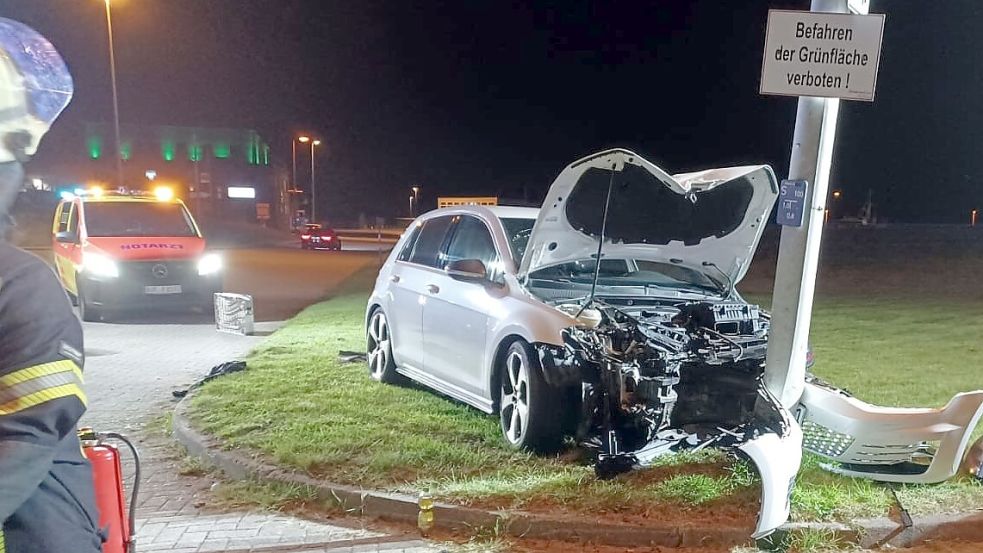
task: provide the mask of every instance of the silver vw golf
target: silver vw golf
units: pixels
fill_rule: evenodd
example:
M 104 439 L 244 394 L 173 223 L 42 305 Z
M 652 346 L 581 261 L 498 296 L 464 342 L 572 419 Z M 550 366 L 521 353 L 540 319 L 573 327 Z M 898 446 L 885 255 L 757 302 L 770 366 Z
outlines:
M 921 481 L 952 475 L 949 465 L 966 447 L 924 464 L 928 452 L 916 442 L 884 463 L 866 453 L 888 443 L 910 443 L 910 433 L 926 427 L 921 409 L 900 423 L 895 409 L 890 427 L 878 409 L 823 384 L 810 381 L 794 415 L 765 388 L 762 378 L 770 324 L 769 314 L 744 300 L 734 288 L 747 271 L 779 189 L 770 166 L 746 166 L 671 175 L 633 152 L 617 149 L 592 155 L 568 165 L 555 179 L 541 208 L 467 206 L 434 210 L 417 218 L 405 232 L 381 269 L 366 309 L 368 365 L 371 377 L 387 384 L 409 379 L 498 417 L 507 444 L 537 451 L 554 450 L 568 437 L 594 454 L 596 474 L 603 479 L 645 465 L 667 452 L 714 447 L 746 456 L 757 465 L 764 489 L 756 538 L 770 533 L 788 518 L 790 490 L 801 461 L 802 422 L 807 428 L 805 447 L 841 463 L 839 471 L 894 481 Z M 982 392 L 929 416 L 933 420 L 960 421 L 946 437 L 931 436 L 924 439 L 964 443 L 981 412 Z M 922 473 L 891 464 L 919 457 Z

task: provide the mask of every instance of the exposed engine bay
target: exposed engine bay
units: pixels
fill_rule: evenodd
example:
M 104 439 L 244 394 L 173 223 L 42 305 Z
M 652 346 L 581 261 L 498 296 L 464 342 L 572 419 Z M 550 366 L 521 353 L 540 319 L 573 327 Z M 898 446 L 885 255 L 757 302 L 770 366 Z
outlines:
M 603 479 L 650 464 L 658 457 L 669 452 L 714 447 L 730 451 L 767 433 L 785 436 L 789 426 L 787 413 L 761 384 L 770 318 L 756 306 L 737 301 L 685 301 L 648 298 L 596 298 L 588 309 L 574 304 L 559 304 L 558 309 L 576 317 L 579 323 L 563 331 L 563 347 L 539 343 L 537 347 L 547 381 L 554 386 L 581 385 L 583 406 L 576 438 L 585 447 L 596 453 L 595 471 Z

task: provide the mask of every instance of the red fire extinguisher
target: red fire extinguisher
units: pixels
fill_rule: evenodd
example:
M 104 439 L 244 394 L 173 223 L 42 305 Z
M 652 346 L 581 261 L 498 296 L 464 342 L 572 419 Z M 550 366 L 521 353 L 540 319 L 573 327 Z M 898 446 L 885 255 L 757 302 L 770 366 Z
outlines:
M 80 428 L 79 434 L 84 454 L 92 465 L 97 508 L 99 512 L 99 527 L 106 535 L 106 540 L 103 545 L 103 553 L 136 553 L 136 542 L 134 533 L 135 523 L 135 509 L 140 480 L 140 463 L 138 451 L 129 439 L 122 435 L 114 432 L 97 433 L 90 428 Z M 120 451 L 106 440 L 117 440 L 126 444 L 132 453 L 134 464 L 134 476 L 129 507 L 126 506 Z

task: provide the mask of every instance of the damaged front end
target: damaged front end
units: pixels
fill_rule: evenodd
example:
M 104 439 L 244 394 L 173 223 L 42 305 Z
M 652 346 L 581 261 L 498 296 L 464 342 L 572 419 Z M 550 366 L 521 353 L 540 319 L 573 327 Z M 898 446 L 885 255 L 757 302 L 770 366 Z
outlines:
M 712 447 L 747 456 L 757 465 L 763 485 L 762 510 L 754 537 L 765 536 L 787 520 L 791 488 L 801 460 L 801 431 L 791 416 L 765 388 L 761 379 L 767 345 L 769 317 L 755 306 L 735 301 L 675 301 L 650 298 L 623 300 L 595 300 L 588 310 L 576 305 L 561 305 L 557 308 L 576 316 L 580 323 L 563 331 L 564 346 L 541 344 L 537 346 L 546 381 L 555 386 L 579 385 L 582 389 L 582 414 L 577 435 L 579 442 L 597 455 L 595 469 L 599 478 L 609 478 L 632 469 L 649 466 L 661 455 L 685 450 L 692 451 Z

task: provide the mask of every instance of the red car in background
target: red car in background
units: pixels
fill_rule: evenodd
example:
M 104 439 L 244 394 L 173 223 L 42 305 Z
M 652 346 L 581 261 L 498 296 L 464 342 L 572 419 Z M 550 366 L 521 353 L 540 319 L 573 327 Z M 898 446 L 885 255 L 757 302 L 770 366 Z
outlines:
M 315 250 L 333 250 L 340 251 L 342 246 L 341 241 L 333 229 L 329 228 L 324 228 L 318 224 L 307 224 L 301 232 L 301 248 Z

